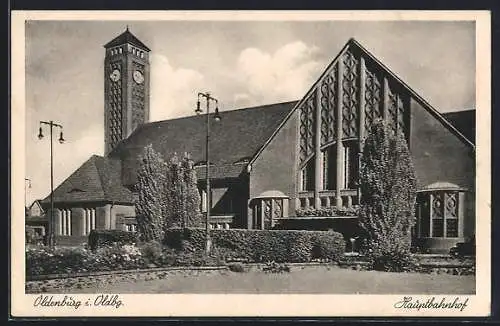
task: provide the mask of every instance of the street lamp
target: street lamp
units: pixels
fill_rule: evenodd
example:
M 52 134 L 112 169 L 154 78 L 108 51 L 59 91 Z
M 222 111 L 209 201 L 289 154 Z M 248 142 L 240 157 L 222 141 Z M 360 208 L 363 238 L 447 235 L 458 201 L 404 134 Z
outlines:
M 25 180 L 25 191 L 24 195 L 25 211 L 25 216 L 29 215 L 28 214 L 27 205 L 27 192 L 26 181 L 28 185 L 28 188 L 31 188 L 31 180 L 28 178 L 23 179 Z
M 207 209 L 205 221 L 205 228 L 206 244 L 205 248 L 207 256 L 210 252 L 210 245 L 211 247 L 209 226 L 211 202 L 210 190 L 209 159 L 209 148 L 210 126 L 210 118 L 209 114 L 210 108 L 210 101 L 215 102 L 216 106 L 214 117 L 213 117 L 216 122 L 220 121 L 221 119 L 219 112 L 218 104 L 218 100 L 214 98 L 208 93 L 202 93 L 198 93 L 197 107 L 195 111 L 198 116 L 203 112 L 200 106 L 200 97 L 204 97 L 206 100 L 206 116 L 207 120 L 206 125 L 206 187 L 207 205 Z
M 55 247 L 54 222 L 54 205 L 53 190 L 54 192 L 53 185 L 53 128 L 56 127 L 60 129 L 60 135 L 58 140 L 61 144 L 65 141 L 63 137 L 63 126 L 59 124 L 55 123 L 52 120 L 47 122 L 45 121 L 40 121 L 39 133 L 38 137 L 40 140 L 44 137 L 42 131 L 42 125 L 48 125 L 50 129 L 50 156 L 51 178 L 51 188 L 50 197 L 51 205 L 50 216 L 48 222 L 48 236 L 47 243 L 49 247 Z

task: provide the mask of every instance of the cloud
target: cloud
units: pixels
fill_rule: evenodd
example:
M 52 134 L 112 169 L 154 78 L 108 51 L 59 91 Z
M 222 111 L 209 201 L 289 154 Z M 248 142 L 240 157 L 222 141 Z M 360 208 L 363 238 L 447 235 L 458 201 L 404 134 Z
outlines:
M 150 121 L 154 121 L 167 119 L 190 115 L 194 114 L 197 92 L 202 90 L 204 83 L 204 78 L 202 74 L 195 70 L 183 68 L 177 68 L 173 67 L 165 56 L 154 54 L 150 57 L 151 67 Z
M 68 177 L 87 160 L 94 154 L 103 155 L 104 149 L 102 125 L 95 124 L 86 129 L 78 138 L 73 139 L 69 134 L 65 136 L 66 140 L 65 144 L 60 144 L 56 141 L 58 134 L 55 129 L 54 133 L 53 153 L 54 159 L 54 189 Z M 44 133 L 45 137 L 39 141 L 37 137 L 38 129 L 36 128 L 33 133 L 29 135 L 27 140 L 30 150 L 26 152 L 26 163 L 29 174 L 27 177 L 31 179 L 32 188 L 27 189 L 27 200 L 28 204 L 37 199 L 42 199 L 50 194 L 50 155 L 49 149 L 50 143 L 48 129 L 44 128 Z
M 300 41 L 296 41 L 285 45 L 278 49 L 273 53 L 268 53 L 256 48 L 246 48 L 240 53 L 237 63 L 237 69 L 238 75 L 246 88 L 249 97 L 258 101 L 263 100 L 270 102 L 293 100 L 301 98 L 317 77 L 321 64 L 314 58 L 319 49 L 314 46 L 310 46 Z

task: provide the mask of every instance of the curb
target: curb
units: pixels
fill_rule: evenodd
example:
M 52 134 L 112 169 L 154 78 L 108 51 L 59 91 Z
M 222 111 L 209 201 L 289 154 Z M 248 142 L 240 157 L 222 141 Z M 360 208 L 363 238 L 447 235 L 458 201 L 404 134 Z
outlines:
M 145 273 L 166 271 L 187 270 L 226 270 L 228 266 L 200 266 L 196 267 L 178 266 L 176 267 L 165 267 L 145 269 L 134 269 L 111 271 L 87 272 L 83 273 L 61 274 L 55 274 L 39 275 L 26 277 L 26 282 L 33 281 L 38 281 L 60 279 L 68 278 L 89 277 L 93 276 L 114 275 L 134 273 L 138 273 L 142 274 Z

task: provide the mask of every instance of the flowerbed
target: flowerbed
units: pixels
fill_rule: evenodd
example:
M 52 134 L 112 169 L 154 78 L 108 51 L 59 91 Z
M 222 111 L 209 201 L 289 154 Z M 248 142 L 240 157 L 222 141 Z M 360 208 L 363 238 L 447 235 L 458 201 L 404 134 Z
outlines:
M 112 246 L 99 249 L 95 251 L 90 251 L 85 248 L 73 247 L 51 249 L 46 247 L 30 248 L 26 249 L 26 272 L 27 276 L 52 274 L 75 273 L 81 273 L 93 271 L 106 271 L 124 269 L 132 269 L 144 266 L 145 261 L 139 248 L 134 245 L 125 245 L 121 246 Z
M 166 248 L 162 248 L 160 244 L 155 243 L 120 245 L 116 244 L 94 250 L 94 251 L 78 247 L 71 247 L 51 249 L 47 247 L 26 248 L 26 273 L 27 277 L 52 274 L 69 274 L 138 269 L 174 266 L 219 266 L 225 264 L 215 253 L 207 257 L 202 251 L 196 252 L 181 252 Z

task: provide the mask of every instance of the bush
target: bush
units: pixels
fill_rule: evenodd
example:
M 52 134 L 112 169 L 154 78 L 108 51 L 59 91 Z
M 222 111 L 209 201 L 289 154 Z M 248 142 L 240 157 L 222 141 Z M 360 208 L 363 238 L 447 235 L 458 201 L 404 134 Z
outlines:
M 330 231 L 307 231 L 285 230 L 249 230 L 232 229 L 228 230 L 211 230 L 212 247 L 213 251 L 226 260 L 241 260 L 257 262 L 309 262 L 313 257 L 337 261 L 345 251 L 345 242 L 341 233 Z M 196 228 L 184 229 L 173 228 L 166 230 L 164 243 L 171 248 L 186 252 L 203 252 L 205 247 L 205 230 Z
M 151 242 L 142 243 L 139 247 L 143 258 L 146 264 L 150 264 L 161 265 L 163 261 L 163 250 L 162 246 L 159 242 L 155 241 L 149 241 Z
M 370 256 L 369 257 L 371 265 L 371 269 L 379 271 L 392 272 L 410 272 L 415 271 L 417 267 L 417 263 L 411 254 L 400 251 L 396 251 L 382 255 L 379 254 Z
M 241 273 L 246 272 L 246 270 L 245 266 L 241 263 L 232 263 L 228 265 L 229 270 L 233 272 Z
M 263 271 L 267 273 L 279 273 L 290 272 L 290 268 L 289 266 L 285 264 L 281 264 L 274 262 L 268 262 L 262 269 Z
M 173 264 L 175 266 L 193 266 L 197 267 L 204 266 L 219 266 L 224 265 L 224 261 L 219 256 L 217 253 L 212 253 L 208 256 L 202 251 L 186 252 L 180 251 L 175 254 L 175 260 Z
M 136 233 L 129 232 L 121 230 L 91 230 L 89 237 L 89 245 L 90 249 L 94 251 L 99 248 L 107 246 L 111 246 L 115 244 L 121 245 L 126 244 L 133 244 L 138 242 L 137 235 Z
M 323 233 L 317 234 L 314 239 L 312 251 L 312 259 L 325 259 L 325 260 L 337 262 L 341 259 L 345 252 L 345 241 L 341 233 L 330 231 L 328 231 Z
M 43 243 L 43 236 L 39 235 L 33 228 L 27 228 L 25 232 L 25 238 L 26 244 L 28 244 L 39 245 Z
M 144 266 L 141 254 L 137 247 L 130 245 L 124 245 L 97 249 L 95 252 L 90 251 L 83 248 L 59 248 L 51 249 L 47 247 L 31 248 L 26 250 L 26 275 L 31 276 L 53 274 L 71 274 L 78 273 L 140 268 Z

